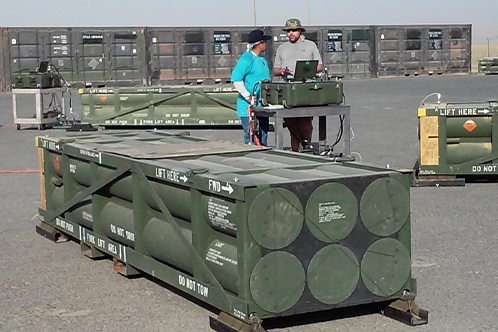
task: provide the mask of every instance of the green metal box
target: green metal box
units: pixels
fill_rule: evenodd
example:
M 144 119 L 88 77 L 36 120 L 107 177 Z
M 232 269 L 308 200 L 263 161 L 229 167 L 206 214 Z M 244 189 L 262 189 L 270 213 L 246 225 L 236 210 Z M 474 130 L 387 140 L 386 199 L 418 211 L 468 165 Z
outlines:
M 84 252 L 91 257 L 111 256 L 121 273 L 128 274 L 143 271 L 245 322 L 260 319 L 396 300 L 416 292 L 416 282 L 411 276 L 410 176 L 396 171 L 355 163 L 339 163 L 326 158 L 222 141 L 218 142 L 154 131 L 103 133 L 62 138 L 37 137 L 37 142 L 42 158 L 42 205 L 40 212 L 42 222 L 79 241 Z
M 52 88 L 52 79 L 49 73 L 31 73 L 29 74 L 24 74 L 14 75 L 11 79 L 12 84 L 12 88 L 39 88 L 37 89 L 43 88 Z
M 496 57 L 485 57 L 487 58 L 479 59 L 478 62 L 478 73 L 483 74 L 498 74 L 498 58 Z
M 343 101 L 343 85 L 342 81 L 318 81 L 314 82 L 263 82 L 261 88 L 261 101 L 263 106 L 274 105 L 282 105 L 285 107 L 316 106 L 334 104 L 341 104 Z
M 427 104 L 418 109 L 419 127 L 419 170 L 420 177 L 452 176 L 450 177 L 478 175 L 498 175 L 498 104 L 495 100 L 489 102 L 455 103 Z
M 82 120 L 95 125 L 110 126 L 204 126 L 240 126 L 240 119 L 236 114 L 236 101 L 239 93 L 230 86 L 182 87 L 169 87 L 115 88 L 79 89 L 82 102 Z

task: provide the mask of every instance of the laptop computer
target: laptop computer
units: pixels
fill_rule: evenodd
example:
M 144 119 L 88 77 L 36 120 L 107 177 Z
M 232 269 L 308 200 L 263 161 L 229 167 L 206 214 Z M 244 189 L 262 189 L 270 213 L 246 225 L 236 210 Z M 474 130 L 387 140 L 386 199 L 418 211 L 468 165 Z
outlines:
M 49 65 L 49 61 L 41 61 L 39 65 L 38 70 L 39 73 L 43 73 L 47 72 Z
M 306 81 L 307 79 L 311 79 L 315 77 L 317 72 L 318 60 L 297 60 L 296 63 L 294 75 L 293 80 L 296 81 Z

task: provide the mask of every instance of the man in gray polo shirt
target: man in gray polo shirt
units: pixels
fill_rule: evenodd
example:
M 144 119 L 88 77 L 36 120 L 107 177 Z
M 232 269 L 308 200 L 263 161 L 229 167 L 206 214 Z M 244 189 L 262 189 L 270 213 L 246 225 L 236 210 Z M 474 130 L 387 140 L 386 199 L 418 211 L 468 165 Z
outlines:
M 318 60 L 317 72 L 323 71 L 323 64 L 321 56 L 315 43 L 311 41 L 306 40 L 302 34 L 305 30 L 298 19 L 292 18 L 287 20 L 283 30 L 287 32 L 288 41 L 278 47 L 276 54 L 273 71 L 274 76 L 286 76 L 292 78 L 295 70 L 296 61 L 301 60 Z M 310 143 L 312 134 L 312 117 L 303 117 L 301 118 L 285 118 L 285 122 L 289 130 L 291 138 L 291 147 L 293 151 L 298 151 L 300 143 L 304 141 Z

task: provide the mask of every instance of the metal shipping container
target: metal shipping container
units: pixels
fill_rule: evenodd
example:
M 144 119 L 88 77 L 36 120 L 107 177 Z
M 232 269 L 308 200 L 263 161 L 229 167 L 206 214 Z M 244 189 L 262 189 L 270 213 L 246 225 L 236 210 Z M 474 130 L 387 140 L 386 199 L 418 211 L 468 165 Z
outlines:
M 35 71 L 41 60 L 48 60 L 60 73 L 67 82 L 76 86 L 96 86 L 108 84 L 131 85 L 146 85 L 148 75 L 145 46 L 144 28 L 33 28 L 8 28 L 8 41 L 10 53 L 9 68 L 9 76 L 23 72 Z
M 5 92 L 8 86 L 10 86 L 10 75 L 6 75 L 6 69 L 5 62 L 6 58 L 8 62 L 8 54 L 9 50 L 5 47 L 9 44 L 7 42 L 7 38 L 8 38 L 6 29 L 2 28 L 0 28 L 0 92 Z
M 231 86 L 216 85 L 218 86 L 187 86 L 144 88 L 105 88 L 79 89 L 82 105 L 82 120 L 95 125 L 106 126 L 130 125 L 137 126 L 236 126 L 240 126 L 240 119 L 236 114 L 236 101 L 239 93 Z
M 8 28 L 2 43 L 5 61 L 4 81 L 9 80 L 12 75 L 36 70 L 41 60 L 48 60 L 57 67 L 66 81 L 78 87 L 93 86 L 138 86 L 188 84 L 212 84 L 229 82 L 232 70 L 241 54 L 245 51 L 249 32 L 255 27 L 189 27 L 183 28 L 139 27 L 135 28 Z M 304 37 L 316 43 L 330 76 L 342 76 L 347 78 L 431 74 L 449 74 L 470 73 L 471 41 L 471 25 L 409 25 L 401 26 L 307 26 Z M 280 27 L 258 27 L 273 37 L 264 55 L 272 68 L 277 47 L 287 40 L 286 33 Z
M 377 26 L 375 35 L 377 48 L 377 76 L 384 76 L 416 75 L 449 74 L 470 74 L 470 62 L 471 56 L 470 51 L 471 37 L 470 33 L 471 25 L 456 26 L 448 25 L 420 26 Z
M 404 35 L 399 28 L 393 27 L 376 27 L 376 48 L 377 52 L 376 56 L 377 68 L 377 77 L 392 76 L 397 76 L 404 73 L 401 65 L 402 61 L 401 50 L 404 46 L 403 39 Z
M 411 255 L 409 174 L 353 163 L 342 163 L 325 158 L 227 142 L 205 141 L 186 136 L 156 132 L 107 133 L 59 138 L 38 137 L 37 142 L 42 154 L 43 194 L 39 232 L 53 238 L 60 232 L 80 241 L 82 250 L 90 257 L 113 257 L 115 270 L 126 275 L 136 274 L 139 269 L 247 324 L 258 324 L 262 319 L 381 302 L 387 306 L 393 300 L 407 304 L 402 316 L 416 311 L 409 323 L 425 323 L 427 312 L 415 310 L 416 281 L 411 277 Z
M 150 42 L 151 68 L 151 81 L 152 85 L 163 84 L 206 84 L 229 83 L 232 70 L 241 54 L 245 51 L 249 32 L 255 28 L 249 27 L 222 27 L 218 28 L 149 28 L 148 33 Z
M 419 142 L 420 150 L 417 170 L 421 179 L 431 180 L 438 183 L 444 180 L 454 180 L 458 177 L 475 176 L 475 175 L 488 176 L 498 175 L 498 104 L 495 100 L 491 102 L 453 103 L 427 104 L 418 109 L 419 125 Z
M 329 76 L 351 77 L 372 77 L 372 72 L 375 50 L 373 28 L 369 26 L 365 27 L 360 26 L 356 27 L 322 27 L 308 26 L 304 34 L 305 38 L 316 43 Z M 288 40 L 286 33 L 281 27 L 272 28 L 273 34 L 272 64 L 274 59 L 277 47 Z
M 74 52 L 75 74 L 74 81 L 77 86 L 89 86 L 96 87 L 100 85 L 124 85 L 128 86 L 147 85 L 148 72 L 147 65 L 147 59 L 145 39 L 145 28 L 107 28 L 101 29 L 83 28 L 73 29 L 73 46 Z

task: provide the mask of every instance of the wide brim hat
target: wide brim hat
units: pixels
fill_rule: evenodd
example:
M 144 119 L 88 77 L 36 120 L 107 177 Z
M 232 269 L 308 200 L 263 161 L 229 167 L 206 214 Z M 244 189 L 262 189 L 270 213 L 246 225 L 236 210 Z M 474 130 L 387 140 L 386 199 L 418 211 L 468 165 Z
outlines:
M 296 18 L 292 18 L 287 20 L 285 25 L 283 29 L 285 31 L 293 30 L 297 30 L 300 29 L 303 33 L 305 30 L 302 26 L 300 20 Z
M 248 39 L 249 44 L 253 44 L 259 42 L 266 41 L 271 39 L 271 36 L 267 35 L 264 35 L 264 32 L 261 30 L 257 29 L 250 32 Z

